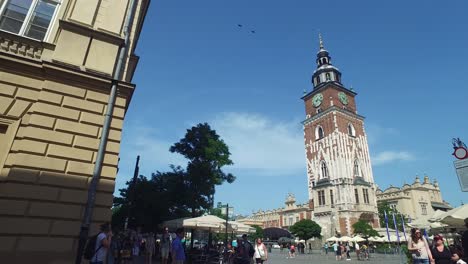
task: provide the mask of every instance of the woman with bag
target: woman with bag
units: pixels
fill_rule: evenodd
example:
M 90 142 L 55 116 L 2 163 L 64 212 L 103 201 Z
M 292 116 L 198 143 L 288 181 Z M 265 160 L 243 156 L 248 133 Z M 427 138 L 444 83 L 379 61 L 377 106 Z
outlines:
M 257 238 L 255 245 L 255 250 L 254 257 L 257 263 L 263 264 L 263 262 L 267 260 L 267 249 L 265 245 L 263 244 L 261 239 L 259 238 Z
M 412 228 L 411 231 L 411 237 L 408 241 L 408 248 L 409 252 L 411 252 L 413 260 L 413 264 L 425 264 L 434 263 L 434 261 L 426 239 L 423 237 L 420 230 L 416 228 Z

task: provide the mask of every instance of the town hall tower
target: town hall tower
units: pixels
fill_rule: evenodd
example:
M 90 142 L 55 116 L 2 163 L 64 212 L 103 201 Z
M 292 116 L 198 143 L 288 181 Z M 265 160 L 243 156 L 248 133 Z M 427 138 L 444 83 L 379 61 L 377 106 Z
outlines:
M 305 94 L 302 98 L 305 104 L 306 118 L 303 122 L 307 165 L 309 202 L 314 211 L 313 219 L 322 226 L 322 234 L 325 238 L 335 235 L 352 235 L 352 225 L 359 220 L 365 220 L 375 227 L 379 226 L 375 191 L 376 187 L 373 177 L 366 133 L 364 127 L 364 117 L 358 114 L 355 99 L 357 93 L 343 85 L 340 70 L 332 65 L 329 53 L 324 47 L 323 42 L 320 35 L 320 47 L 316 58 L 317 67 L 312 76 L 313 90 Z

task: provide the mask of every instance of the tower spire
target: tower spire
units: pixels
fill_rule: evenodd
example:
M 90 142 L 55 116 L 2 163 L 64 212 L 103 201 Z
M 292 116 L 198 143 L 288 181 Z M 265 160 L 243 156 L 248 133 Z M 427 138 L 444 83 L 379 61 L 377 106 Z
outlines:
M 324 49 L 323 41 L 321 33 L 319 31 L 319 47 L 321 50 Z
M 328 51 L 324 47 L 323 39 L 321 34 L 319 31 L 319 50 L 317 54 L 317 60 L 316 58 L 317 68 L 313 74 L 312 78 L 312 82 L 315 90 L 321 83 L 334 82 L 341 84 L 341 73 L 337 68 L 333 66 L 331 62 L 331 58 Z

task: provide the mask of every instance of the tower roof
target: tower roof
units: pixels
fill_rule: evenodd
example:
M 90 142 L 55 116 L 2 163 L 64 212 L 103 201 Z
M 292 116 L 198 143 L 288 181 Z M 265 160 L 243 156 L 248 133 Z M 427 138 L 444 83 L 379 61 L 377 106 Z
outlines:
M 317 68 L 313 73 L 312 80 L 314 89 L 324 83 L 331 82 L 336 82 L 341 84 L 341 73 L 338 68 L 334 67 L 331 62 L 331 58 L 328 51 L 324 48 L 324 42 L 321 33 L 319 33 L 319 50 L 317 54 L 317 60 L 316 58 Z

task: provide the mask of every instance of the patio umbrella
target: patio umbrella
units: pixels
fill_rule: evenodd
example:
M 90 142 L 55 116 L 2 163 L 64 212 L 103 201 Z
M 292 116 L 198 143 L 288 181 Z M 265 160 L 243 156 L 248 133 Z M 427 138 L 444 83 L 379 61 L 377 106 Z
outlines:
M 330 242 L 334 242 L 338 241 L 338 238 L 334 236 L 333 236 L 329 238 L 325 241 Z
M 253 227 L 249 225 L 244 224 L 239 222 L 233 221 L 229 221 L 228 223 L 233 227 L 235 227 L 235 233 L 240 234 L 246 234 L 255 233 L 256 231 L 257 230 Z
M 357 235 L 358 236 L 354 236 L 350 241 L 355 242 L 361 242 L 365 241 L 365 239 Z
M 420 217 L 416 219 L 410 223 L 407 223 L 407 225 L 414 228 L 427 229 L 436 229 L 445 227 L 446 225 L 441 223 L 435 220 L 439 217 L 446 212 L 440 210 L 436 210 L 432 215 L 423 217 Z
M 432 220 L 438 221 L 449 226 L 451 228 L 463 228 L 464 226 L 464 219 L 468 218 L 468 204 L 466 204 L 448 211 L 447 212 L 440 215 L 438 217 Z
M 380 243 L 385 241 L 381 238 L 379 237 L 378 237 L 370 237 L 368 240 L 368 241 L 373 242 Z
M 339 238 L 338 241 L 342 242 L 346 242 L 351 241 L 352 238 L 348 236 L 343 236 Z
M 204 215 L 206 216 L 202 216 L 194 218 L 184 219 L 183 222 L 183 227 L 186 228 L 190 228 L 202 230 L 208 230 L 222 232 L 220 231 L 225 231 L 226 225 L 226 221 L 223 219 L 213 215 Z M 236 226 L 232 224 L 228 224 L 228 231 L 230 232 L 236 229 Z

